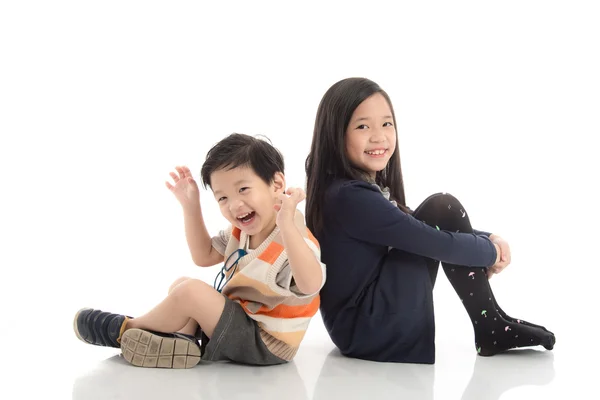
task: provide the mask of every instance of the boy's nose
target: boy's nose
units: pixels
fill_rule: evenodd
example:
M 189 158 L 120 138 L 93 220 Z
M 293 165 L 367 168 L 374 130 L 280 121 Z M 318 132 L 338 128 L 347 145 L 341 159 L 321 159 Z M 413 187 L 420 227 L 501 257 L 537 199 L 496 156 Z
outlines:
M 231 202 L 230 211 L 235 215 L 237 211 L 238 211 L 242 208 L 243 204 L 243 201 L 239 200 L 235 200 Z

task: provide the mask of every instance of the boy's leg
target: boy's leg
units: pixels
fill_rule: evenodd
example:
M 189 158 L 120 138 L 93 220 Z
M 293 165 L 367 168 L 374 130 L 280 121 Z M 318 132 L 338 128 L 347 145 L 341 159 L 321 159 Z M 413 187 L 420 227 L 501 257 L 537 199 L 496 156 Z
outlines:
M 201 280 L 190 279 L 181 283 L 174 288 L 165 299 L 146 314 L 128 321 L 125 331 L 135 328 L 167 333 L 179 331 L 186 326 L 191 318 L 198 322 L 204 332 L 210 337 L 221 316 L 225 303 L 224 297 L 211 286 Z
M 74 329 L 78 338 L 87 343 L 104 346 L 109 346 L 121 349 L 126 360 L 137 366 L 173 368 L 190 368 L 200 361 L 201 352 L 197 341 L 193 336 L 180 333 L 173 333 L 190 326 L 190 318 L 206 326 L 205 333 L 210 336 L 220 318 L 226 299 L 205 282 L 191 279 L 181 282 L 172 289 L 166 299 L 149 312 L 138 318 L 134 318 L 92 309 L 82 309 L 75 316 Z
M 197 322 L 191 317 L 188 322 L 182 329 L 178 330 L 178 332 L 189 336 L 195 336 L 198 330 L 199 326 Z M 174 282 L 169 288 L 168 293 L 170 293 L 180 284 L 191 279 L 192 278 L 186 277 L 181 277 L 174 281 Z
M 73 326 L 76 336 L 82 341 L 89 344 L 118 348 L 121 348 L 121 337 L 128 321 L 133 318 L 100 310 L 88 308 L 82 308 L 75 315 Z M 198 326 L 197 322 L 190 318 L 187 324 L 178 332 L 186 335 L 193 336 Z M 169 294 L 176 286 L 192 278 L 183 277 L 176 280 L 169 288 Z
M 126 324 L 122 339 L 122 351 L 126 360 L 137 366 L 173 368 L 189 368 L 194 366 L 200 361 L 201 349 L 193 335 L 197 326 L 196 320 L 202 325 L 207 335 L 211 336 L 222 314 L 225 303 L 225 298 L 205 282 L 192 279 L 188 279 L 180 282 L 172 287 L 167 297 L 159 304 L 143 316 L 129 320 Z M 188 329 L 193 332 L 189 334 L 181 332 Z M 167 332 L 180 332 L 172 335 Z

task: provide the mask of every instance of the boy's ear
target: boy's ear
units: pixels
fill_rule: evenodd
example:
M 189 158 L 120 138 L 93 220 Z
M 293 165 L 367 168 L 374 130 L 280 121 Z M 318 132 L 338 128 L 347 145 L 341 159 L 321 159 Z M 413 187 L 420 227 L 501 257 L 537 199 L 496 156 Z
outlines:
M 280 172 L 276 172 L 273 177 L 273 182 L 272 184 L 276 192 L 280 192 L 283 193 L 285 189 L 285 176 Z

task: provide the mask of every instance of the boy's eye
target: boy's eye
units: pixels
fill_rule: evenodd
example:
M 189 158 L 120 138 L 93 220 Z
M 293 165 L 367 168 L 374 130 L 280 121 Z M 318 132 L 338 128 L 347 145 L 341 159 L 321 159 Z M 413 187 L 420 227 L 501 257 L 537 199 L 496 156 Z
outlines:
M 227 198 L 225 197 L 221 197 L 216 201 L 221 202 L 223 201 Z
M 247 187 L 243 187 L 239 189 L 239 193 L 241 193 L 247 190 L 248 189 L 250 188 Z

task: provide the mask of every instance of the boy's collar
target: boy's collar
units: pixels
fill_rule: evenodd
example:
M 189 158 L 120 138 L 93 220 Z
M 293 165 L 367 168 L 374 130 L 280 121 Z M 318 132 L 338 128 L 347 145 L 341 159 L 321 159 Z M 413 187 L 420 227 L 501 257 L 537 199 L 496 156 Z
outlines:
M 264 251 L 265 247 L 265 244 L 269 243 L 269 245 L 272 241 L 276 241 L 280 231 L 277 225 L 273 230 L 259 245 L 252 249 L 249 249 L 250 241 L 250 236 L 245 233 L 246 232 L 241 231 L 240 235 L 239 248 L 245 250 L 249 253 L 255 252 L 260 249 L 260 252 Z

